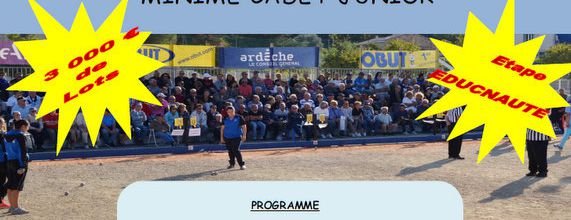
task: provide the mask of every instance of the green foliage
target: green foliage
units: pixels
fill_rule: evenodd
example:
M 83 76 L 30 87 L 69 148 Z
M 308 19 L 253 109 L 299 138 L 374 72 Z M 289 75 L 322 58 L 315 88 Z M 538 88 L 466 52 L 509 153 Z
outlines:
M 279 47 L 323 47 L 323 44 L 321 39 L 318 35 L 314 34 L 309 34 L 305 35 L 298 35 L 293 38 L 279 38 L 274 45 L 274 46 Z
M 571 63 L 571 44 L 558 44 L 556 45 L 555 45 L 549 49 L 539 57 L 539 63 L 547 64 L 556 63 Z
M 360 49 L 356 44 L 349 41 L 336 41 L 331 48 L 322 49 L 322 67 L 329 68 L 359 68 L 359 63 Z
M 420 50 L 420 46 L 412 42 L 409 42 L 398 39 L 394 39 L 389 41 L 388 42 L 384 49 L 385 50 L 405 51 L 416 51 Z
M 9 34 L 5 36 L 12 41 L 28 41 L 33 40 L 44 39 L 44 37 L 43 35 L 31 34 Z
M 149 36 L 145 43 L 150 44 L 173 44 L 177 42 L 177 35 L 175 34 L 154 34 Z

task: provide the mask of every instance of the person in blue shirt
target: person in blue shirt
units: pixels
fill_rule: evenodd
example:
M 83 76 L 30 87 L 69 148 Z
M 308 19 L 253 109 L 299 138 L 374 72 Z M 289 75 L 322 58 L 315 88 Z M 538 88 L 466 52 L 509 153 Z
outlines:
M 7 190 L 5 186 L 5 183 L 7 179 L 7 165 L 6 150 L 5 146 L 4 139 L 6 133 L 7 127 L 5 120 L 1 117 L 0 118 L 0 209 L 5 209 L 10 207 L 10 205 L 7 205 L 4 199 L 5 198 L 7 194 Z
M 240 147 L 242 142 L 246 141 L 247 127 L 245 119 L 241 115 L 236 115 L 236 111 L 234 107 L 228 106 L 226 110 L 228 116 L 224 118 L 223 123 L 221 127 L 221 136 L 220 143 L 225 144 L 227 148 L 229 157 L 229 165 L 226 169 L 230 169 L 234 167 L 237 159 L 239 165 L 241 170 L 247 169 L 244 162 L 240 151 Z
M 6 149 L 7 169 L 7 174 L 8 180 L 5 185 L 9 201 L 11 206 L 9 212 L 14 215 L 19 215 L 28 213 L 28 211 L 20 207 L 18 203 L 19 198 L 19 194 L 23 189 L 24 183 L 28 168 L 28 161 L 29 157 L 27 152 L 26 139 L 25 134 L 29 128 L 29 123 L 25 120 L 18 120 L 15 124 L 15 129 L 7 133 L 5 137 L 4 144 Z
M 108 110 L 106 110 L 104 115 L 100 132 L 101 133 L 101 137 L 103 141 L 105 146 L 109 147 L 110 146 L 117 146 L 118 144 L 118 140 L 119 130 L 116 125 L 116 121 L 112 115 Z

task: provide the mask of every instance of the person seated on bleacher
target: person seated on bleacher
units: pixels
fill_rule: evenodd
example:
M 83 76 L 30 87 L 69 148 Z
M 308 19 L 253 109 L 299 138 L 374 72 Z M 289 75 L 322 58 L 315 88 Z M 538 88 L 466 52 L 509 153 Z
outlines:
M 209 142 L 215 142 L 220 140 L 220 127 L 216 127 L 219 125 L 219 121 L 216 117 L 216 115 L 220 115 L 220 114 L 217 109 L 217 105 L 212 105 L 207 113 L 207 125 L 209 136 L 210 134 L 214 137 L 213 139 L 209 137 Z
M 412 110 L 408 111 L 405 109 L 407 108 L 406 104 L 401 103 L 400 106 L 399 111 L 396 112 L 395 115 L 397 122 L 402 128 L 403 132 L 403 134 L 408 135 L 409 133 L 416 134 L 414 130 L 413 121 L 414 119 L 412 114 Z
M 137 103 L 134 108 L 131 112 L 131 124 L 133 129 L 134 135 L 134 139 L 136 144 L 144 144 L 144 139 L 148 136 L 149 132 L 148 128 L 145 124 L 147 121 L 147 115 L 142 111 L 142 107 L 143 107 L 142 103 Z
M 165 120 L 169 125 L 171 129 L 174 128 L 174 120 L 177 118 L 179 118 L 179 115 L 177 107 L 178 106 L 174 105 L 175 104 L 169 106 L 169 110 L 165 115 Z
M 246 121 L 247 121 L 250 128 L 249 130 L 252 132 L 252 140 L 264 140 L 264 136 L 266 131 L 266 125 L 263 121 L 263 113 L 260 109 L 259 111 L 258 105 L 252 105 L 250 110 L 247 114 Z
M 84 117 L 81 111 L 77 114 L 77 115 L 72 126 L 68 135 L 70 139 L 70 145 L 72 146 L 76 144 L 80 144 L 84 146 L 85 149 L 89 149 L 90 144 L 89 141 L 89 136 Z M 94 148 L 98 148 L 95 145 Z
M 370 98 L 364 102 L 363 113 L 363 126 L 365 129 L 364 135 L 365 134 L 369 133 L 369 135 L 373 135 L 373 132 L 369 132 L 373 130 L 374 130 L 374 122 L 375 112 L 373 107 L 372 106 L 373 100 L 374 99 Z
M 8 129 L 11 130 L 15 129 L 15 122 L 23 119 L 21 113 L 17 111 L 13 111 L 15 112 L 12 112 L 12 119 L 9 120 L 8 125 Z
M 355 101 L 351 115 L 353 120 L 353 122 L 352 120 L 354 132 L 351 136 L 356 137 L 366 136 L 366 134 L 364 131 L 364 116 L 362 107 L 362 103 L 359 101 Z
M 56 144 L 57 133 L 58 127 L 58 120 L 59 116 L 57 112 L 58 111 L 54 111 L 45 116 L 41 119 L 43 119 L 44 127 L 48 135 L 48 142 L 51 143 Z
M 100 131 L 100 135 L 102 139 L 103 143 L 103 146 L 108 147 L 113 147 L 118 146 L 118 140 L 119 130 L 117 126 L 116 125 L 116 121 L 112 115 L 108 110 L 105 110 L 105 114 L 104 114 Z
M 286 105 L 284 102 L 280 102 L 279 105 L 278 109 L 275 110 L 273 114 L 273 122 L 271 126 L 270 126 L 273 133 L 276 138 L 276 140 L 280 141 L 287 134 L 284 134 L 285 129 L 287 124 L 287 120 L 289 111 L 287 110 Z
M 15 106 L 17 104 L 17 100 L 19 97 L 23 97 L 23 93 L 20 91 L 15 91 L 11 97 L 10 96 L 6 102 L 6 106 L 11 110 L 11 108 Z
M 171 136 L 170 131 L 170 127 L 162 115 L 157 115 L 153 121 L 151 123 L 150 128 L 154 130 L 155 136 L 156 137 L 164 140 L 169 144 L 173 146 L 175 145 L 175 141 L 173 137 Z
M 335 100 L 331 100 L 330 103 L 329 111 L 328 124 L 327 129 L 329 129 L 327 137 L 329 138 L 338 137 L 339 135 L 339 129 L 340 119 L 343 114 L 339 108 L 338 107 L 338 102 Z
M 332 138 L 331 131 L 331 130 L 328 126 L 328 120 L 330 112 L 328 103 L 325 101 L 321 101 L 319 105 L 319 106 L 314 109 L 314 114 L 316 118 L 314 118 L 314 122 L 319 130 L 320 136 L 323 139 L 328 138 Z M 322 125 L 320 128 L 319 124 L 323 124 L 327 124 L 327 127 Z M 320 120 L 323 119 L 323 121 Z
M 301 113 L 304 117 L 305 115 L 305 121 L 303 125 L 303 129 L 305 136 L 306 140 L 317 140 L 319 133 L 317 125 L 317 121 L 315 115 L 311 106 L 310 103 L 305 103 L 303 107 L 304 108 L 298 111 Z
M 207 136 L 202 134 L 206 134 L 208 130 L 207 119 L 207 115 L 203 108 L 205 107 L 201 104 L 196 104 L 195 107 L 194 112 L 193 110 L 190 116 L 192 118 L 196 118 L 196 124 L 197 128 L 200 128 L 201 132 L 201 136 L 199 138 L 198 136 L 198 141 L 204 141 L 204 139 L 203 138 Z
M 266 135 L 270 132 L 267 132 L 274 122 L 273 119 L 273 114 L 271 104 L 265 104 L 262 113 L 262 121 L 266 126 L 266 131 L 265 135 Z M 266 138 L 266 136 L 263 137 Z
M 376 115 L 374 119 L 375 125 L 375 129 L 373 130 L 377 131 L 380 130 L 381 134 L 386 135 L 386 134 L 390 134 L 393 129 L 396 128 L 397 124 L 394 124 L 391 116 L 389 113 L 389 108 L 386 106 L 383 107 L 381 107 L 381 109 L 380 114 Z
M 28 113 L 29 115 L 29 111 L 30 107 L 27 104 L 25 98 L 21 97 L 18 97 L 17 99 L 17 103 L 12 108 L 12 112 L 17 111 L 21 113 L 22 117 L 27 117 Z
M 343 103 L 343 105 L 340 110 L 345 118 L 345 128 L 344 132 L 345 136 L 351 136 L 356 137 L 354 136 L 353 135 L 354 130 L 353 128 L 353 124 L 354 120 L 352 115 L 353 109 L 350 105 L 349 101 L 347 100 L 346 99 Z
M 302 130 L 301 128 L 305 120 L 305 116 L 299 112 L 299 107 L 296 105 L 292 105 L 288 114 L 287 124 L 286 129 L 286 134 L 293 140 L 295 140 L 296 135 L 301 137 L 302 135 Z
M 44 131 L 43 122 L 42 118 L 36 119 L 37 113 L 37 109 L 35 108 L 31 108 L 28 115 L 26 119 L 27 119 L 30 125 L 28 131 L 32 136 L 36 145 L 36 149 L 34 150 L 42 151 L 44 150 L 42 146 L 43 146 L 44 140 Z

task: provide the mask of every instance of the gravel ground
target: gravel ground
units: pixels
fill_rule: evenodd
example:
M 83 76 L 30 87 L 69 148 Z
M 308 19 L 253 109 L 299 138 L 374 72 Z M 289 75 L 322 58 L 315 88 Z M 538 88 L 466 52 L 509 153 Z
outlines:
M 181 180 L 185 181 L 218 180 L 435 180 L 448 182 L 458 189 L 464 200 L 465 219 L 571 219 L 571 212 L 566 209 L 571 201 L 571 164 L 570 155 L 556 153 L 551 146 L 548 153 L 549 161 L 549 177 L 544 179 L 523 177 L 527 171 L 526 165 L 522 165 L 509 142 L 502 143 L 480 164 L 476 164 L 478 141 L 465 141 L 463 149 L 464 162 L 448 160 L 444 142 L 432 143 L 406 143 L 386 145 L 311 149 L 290 149 L 284 150 L 245 152 L 244 154 L 248 167 L 246 171 L 233 170 L 229 171 L 224 170 L 226 163 L 226 153 L 205 153 L 190 155 L 171 155 L 74 160 L 32 162 L 25 189 L 21 196 L 21 205 L 32 212 L 23 216 L 10 216 L 1 211 L 0 219 L 116 219 L 116 201 L 121 190 L 131 183 L 140 180 Z M 213 171 L 218 171 L 218 175 L 209 175 Z M 149 202 L 157 202 L 152 200 L 152 195 L 149 195 Z M 64 192 L 69 192 L 69 196 L 64 196 Z M 80 187 L 81 182 L 86 186 Z

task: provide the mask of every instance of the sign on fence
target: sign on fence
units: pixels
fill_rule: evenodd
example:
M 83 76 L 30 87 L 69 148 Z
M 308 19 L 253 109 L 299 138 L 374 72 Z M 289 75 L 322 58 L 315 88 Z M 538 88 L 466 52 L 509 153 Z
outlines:
M 146 56 L 162 62 L 170 66 L 179 67 L 215 67 L 216 51 L 216 47 L 212 46 L 181 45 L 153 44 L 145 44 L 140 48 L 138 52 Z
M 225 68 L 250 69 L 281 68 L 311 68 L 319 66 L 319 48 L 315 47 L 277 47 L 273 48 L 221 48 L 219 56 L 219 61 L 220 67 Z
M 411 52 L 403 51 L 371 51 L 367 50 L 362 52 L 361 59 L 360 57 L 361 68 L 366 69 L 432 69 L 437 68 L 437 57 L 437 51 L 431 50 L 427 50 Z

